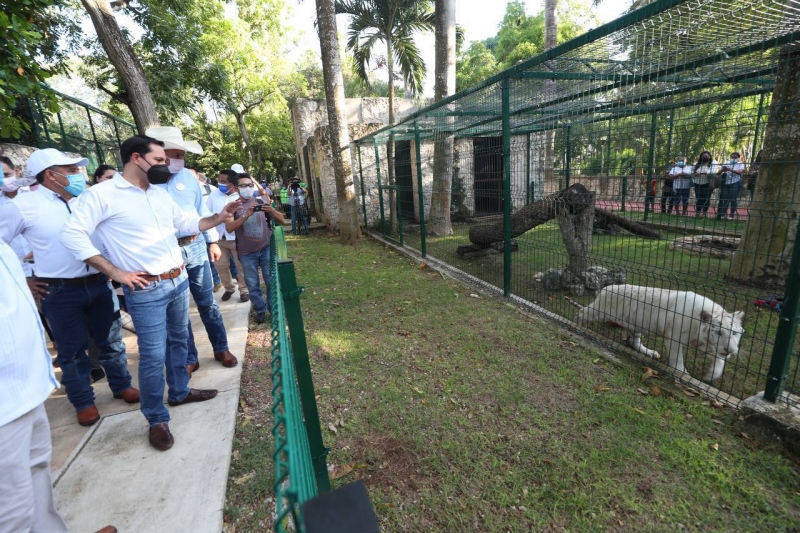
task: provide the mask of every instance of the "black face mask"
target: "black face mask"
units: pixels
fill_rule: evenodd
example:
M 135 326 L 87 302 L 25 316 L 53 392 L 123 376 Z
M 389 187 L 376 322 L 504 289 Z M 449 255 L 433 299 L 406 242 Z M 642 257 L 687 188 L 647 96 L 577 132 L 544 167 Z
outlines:
M 148 180 L 151 184 L 166 184 L 172 176 L 172 174 L 167 165 L 160 164 L 162 165 L 151 165 L 149 169 L 146 172 Z

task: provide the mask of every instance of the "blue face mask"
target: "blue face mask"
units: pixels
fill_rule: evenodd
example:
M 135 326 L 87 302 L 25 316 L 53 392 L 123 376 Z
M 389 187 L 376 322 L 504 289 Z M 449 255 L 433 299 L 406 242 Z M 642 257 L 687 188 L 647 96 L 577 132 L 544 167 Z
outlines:
M 69 185 L 62 188 L 67 192 L 73 196 L 77 197 L 85 190 L 86 182 L 85 176 L 81 173 L 69 175 L 58 174 L 65 177 L 69 180 Z
M 226 184 L 219 184 L 218 186 L 218 190 L 223 193 L 227 194 L 228 190 L 228 185 Z
M 685 166 L 685 162 L 683 161 L 678 161 L 677 164 L 678 167 L 683 167 Z
M 734 164 L 738 162 L 738 159 L 736 158 L 731 158 L 730 161 L 731 164 Z

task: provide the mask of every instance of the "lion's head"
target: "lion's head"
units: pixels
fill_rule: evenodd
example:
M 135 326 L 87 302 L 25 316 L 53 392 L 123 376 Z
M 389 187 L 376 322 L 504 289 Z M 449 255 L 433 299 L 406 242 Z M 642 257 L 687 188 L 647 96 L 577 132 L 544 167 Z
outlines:
M 724 311 L 720 313 L 710 313 L 703 310 L 700 314 L 700 325 L 698 333 L 697 344 L 698 349 L 710 359 L 723 361 L 738 354 L 740 341 L 743 331 L 742 323 L 744 315 L 744 311 L 737 311 L 732 314 Z M 718 374 L 714 371 L 711 379 L 716 379 L 721 373 L 724 362 L 719 368 Z

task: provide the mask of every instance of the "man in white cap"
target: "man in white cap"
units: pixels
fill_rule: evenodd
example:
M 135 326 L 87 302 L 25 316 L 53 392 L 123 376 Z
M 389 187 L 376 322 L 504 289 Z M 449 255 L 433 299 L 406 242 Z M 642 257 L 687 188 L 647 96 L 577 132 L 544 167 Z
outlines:
M 84 157 L 73 158 L 55 149 L 49 148 L 36 151 L 27 159 L 27 170 L 40 185 L 37 191 L 20 196 L 0 208 L 0 238 L 8 244 L 19 235 L 25 236 L 35 257 L 34 278 L 29 278 L 29 286 L 35 298 L 42 299 L 42 311 L 50 326 L 57 346 L 58 360 L 62 373 L 61 379 L 81 425 L 90 426 L 99 420 L 90 374 L 92 367 L 87 351 L 89 339 L 98 347 L 100 360 L 115 398 L 131 403 L 139 402 L 139 391 L 132 386 L 132 379 L 127 367 L 126 347 L 122 339 L 119 304 L 108 277 L 75 258 L 58 240 L 80 194 L 84 191 L 87 182 L 81 169 L 89 162 Z
M 178 241 L 189 278 L 190 291 L 195 302 L 212 346 L 215 360 L 219 361 L 224 367 L 235 367 L 239 361 L 229 350 L 227 336 L 220 309 L 213 297 L 213 280 L 209 262 L 209 258 L 213 261 L 219 260 L 221 253 L 218 243 L 218 231 L 211 227 L 201 238 L 196 234 L 177 234 Z M 146 135 L 163 142 L 171 177 L 166 184 L 157 185 L 165 190 L 185 213 L 193 216 L 206 217 L 211 215 L 199 184 L 193 174 L 183 166 L 186 151 L 197 154 L 202 154 L 203 150 L 197 142 L 184 140 L 180 129 L 173 127 L 153 127 L 146 130 Z M 189 329 L 189 350 L 187 365 L 190 374 L 200 368 L 198 354 L 190 324 Z

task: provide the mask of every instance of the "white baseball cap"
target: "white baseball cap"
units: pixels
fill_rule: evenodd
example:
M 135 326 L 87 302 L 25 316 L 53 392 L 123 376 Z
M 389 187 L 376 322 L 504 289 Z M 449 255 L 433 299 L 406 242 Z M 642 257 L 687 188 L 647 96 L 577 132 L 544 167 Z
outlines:
M 236 172 L 239 173 L 245 173 L 245 171 L 244 167 L 240 164 L 234 164 L 231 166 L 231 170 Z
M 80 157 L 76 158 L 67 156 L 65 153 L 53 148 L 47 148 L 35 151 L 29 157 L 26 162 L 26 173 L 31 176 L 35 176 L 41 172 L 53 166 L 70 166 L 75 165 L 80 167 L 84 167 L 88 165 L 88 159 Z
M 194 141 L 184 140 L 181 130 L 176 127 L 162 126 L 148 128 L 144 134 L 155 139 L 164 142 L 164 150 L 176 149 L 202 155 L 203 150 L 199 143 Z

